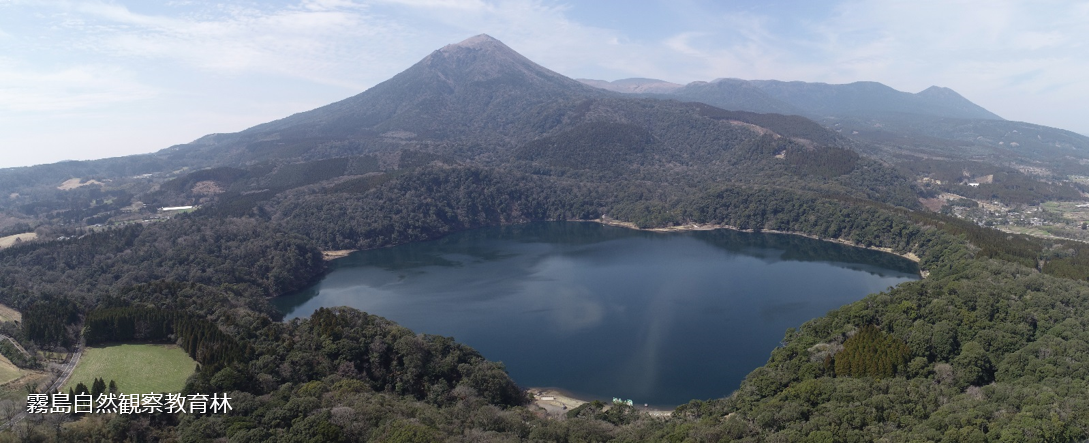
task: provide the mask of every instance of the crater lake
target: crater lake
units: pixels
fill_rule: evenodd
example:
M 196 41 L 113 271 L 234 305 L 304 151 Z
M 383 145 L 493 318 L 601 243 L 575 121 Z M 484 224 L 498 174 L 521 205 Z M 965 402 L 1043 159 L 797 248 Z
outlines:
M 347 306 L 385 317 L 419 333 L 449 336 L 478 350 L 488 359 L 502 361 L 515 381 L 524 387 L 553 387 L 586 399 L 623 398 L 667 408 L 695 399 L 719 398 L 732 392 L 749 372 L 765 363 L 787 329 L 905 281 L 920 279 L 916 263 L 895 255 L 792 235 L 713 230 L 660 233 L 627 229 L 586 222 L 544 222 L 458 232 L 437 240 L 353 253 L 332 262 L 330 272 L 319 282 L 301 292 L 272 300 L 288 319 L 308 316 L 319 307 Z

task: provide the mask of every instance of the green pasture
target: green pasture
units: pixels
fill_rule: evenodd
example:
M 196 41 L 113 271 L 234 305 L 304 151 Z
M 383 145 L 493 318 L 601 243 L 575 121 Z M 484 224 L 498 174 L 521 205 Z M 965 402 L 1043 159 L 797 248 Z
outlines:
M 95 378 L 102 378 L 108 383 L 111 379 L 115 381 L 120 392 L 128 394 L 179 392 L 184 386 L 186 380 L 195 370 L 197 363 L 180 348 L 174 345 L 132 344 L 121 344 L 109 346 L 86 348 L 64 392 L 82 382 L 90 389 Z

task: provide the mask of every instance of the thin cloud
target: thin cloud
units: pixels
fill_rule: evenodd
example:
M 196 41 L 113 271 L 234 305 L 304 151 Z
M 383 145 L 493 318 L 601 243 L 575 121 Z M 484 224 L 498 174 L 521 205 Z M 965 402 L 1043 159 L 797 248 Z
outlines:
M 919 0 L 910 2 L 849 2 L 842 4 L 816 35 L 820 35 L 828 58 L 840 61 L 845 54 L 870 53 L 883 58 L 881 63 L 848 64 L 848 68 L 836 72 L 829 70 L 829 76 L 841 81 L 879 80 L 901 89 L 918 90 L 933 84 L 952 87 L 986 107 L 1008 118 L 1086 129 L 1082 109 L 1072 107 L 1068 96 L 1089 97 L 1089 86 L 1079 79 L 1089 68 L 1084 46 L 1089 37 L 1089 29 L 1084 26 L 1089 18 L 1089 7 L 1068 2 L 954 1 Z M 849 38 L 865 34 L 867 39 Z M 867 52 L 866 45 L 875 46 Z
M 433 9 L 437 8 L 443 9 L 480 10 L 487 10 L 492 8 L 486 3 L 479 0 L 376 0 L 380 3 L 394 4 L 416 8 Z
M 1084 121 L 1084 108 L 1075 102 L 1089 97 L 1089 84 L 1080 79 L 1089 69 L 1086 46 L 1089 41 L 1089 4 L 1067 2 L 983 1 L 920 0 L 877 2 L 846 0 L 821 14 L 792 15 L 787 11 L 729 11 L 719 14 L 706 10 L 683 25 L 681 30 L 646 54 L 660 63 L 669 62 L 676 78 L 707 80 L 723 77 L 813 81 L 840 83 L 871 80 L 882 82 L 898 89 L 915 92 L 932 85 L 951 87 L 973 100 L 1005 117 L 1089 131 Z
M 137 82 L 131 72 L 108 66 L 75 66 L 56 71 L 45 72 L 26 69 L 12 62 L 0 60 L 0 85 L 9 85 L 0 87 L 0 108 L 12 111 L 32 111 L 36 112 L 63 111 L 98 108 L 108 105 L 149 99 L 155 97 L 160 93 L 157 89 Z
M 270 110 L 286 115 L 334 101 L 390 78 L 438 47 L 486 32 L 542 65 L 568 76 L 609 80 L 631 77 L 652 77 L 680 83 L 725 77 L 814 81 L 837 83 L 871 80 L 914 93 L 931 85 L 948 86 L 1004 117 L 1088 132 L 1083 104 L 1089 97 L 1089 84 L 1080 78 L 1089 70 L 1089 3 L 1071 2 L 894 0 L 878 2 L 845 0 L 800 12 L 788 8 L 699 1 L 665 4 L 654 13 L 664 15 L 625 29 L 622 22 L 578 21 L 575 6 L 560 0 L 288 0 L 284 3 L 245 2 L 174 2 L 138 7 L 110 1 L 36 2 L 0 0 L 0 41 L 5 59 L 0 59 L 0 114 L 95 111 L 101 122 L 126 119 L 117 109 L 126 104 L 154 106 L 165 127 L 184 117 L 169 112 L 202 113 L 201 106 L 239 113 L 238 129 L 267 117 Z M 186 141 L 166 138 L 146 150 Z M 641 14 L 646 8 L 633 7 L 620 13 Z M 19 131 L 18 125 L 8 125 L 3 131 Z M 211 131 L 230 131 L 231 127 L 218 126 Z
M 617 30 L 589 25 L 568 18 L 569 6 L 555 2 L 534 0 L 441 2 L 441 6 L 432 7 L 433 2 L 426 0 L 391 0 L 380 2 L 401 10 L 399 16 L 412 16 L 411 27 L 427 28 L 433 45 L 431 49 L 481 33 L 486 33 L 501 40 L 520 53 L 548 68 L 572 77 L 633 76 L 653 76 L 672 77 L 673 70 L 669 63 L 662 63 L 663 49 L 655 45 L 632 43 L 633 39 Z
M 676 35 L 665 40 L 664 45 L 670 49 L 686 56 L 702 58 L 709 57 L 705 52 L 697 49 L 692 46 L 691 39 L 709 34 L 705 33 L 695 32 L 685 32 Z
M 221 11 L 203 11 L 199 14 L 168 16 L 135 13 L 121 5 L 101 3 L 80 3 L 67 12 L 79 19 L 65 24 L 79 39 L 70 43 L 81 50 L 97 52 L 118 59 L 150 59 L 171 61 L 190 68 L 228 75 L 242 75 L 254 73 L 275 73 L 326 84 L 331 84 L 355 89 L 363 86 L 350 75 L 361 65 L 381 65 L 396 57 L 391 54 L 402 46 L 397 39 L 405 30 L 396 23 L 369 15 L 364 8 L 351 2 L 335 1 L 311 2 L 292 7 L 270 10 L 234 7 Z M 358 42 L 368 42 L 367 48 L 358 49 Z

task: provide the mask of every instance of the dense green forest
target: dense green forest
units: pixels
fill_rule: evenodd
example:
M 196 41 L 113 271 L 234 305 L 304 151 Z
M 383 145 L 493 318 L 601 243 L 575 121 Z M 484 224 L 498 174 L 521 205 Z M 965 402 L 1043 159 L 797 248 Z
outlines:
M 629 97 L 598 90 L 538 66 L 488 36 L 477 36 L 467 45 L 448 45 L 402 73 L 354 97 L 232 134 L 214 134 L 148 155 L 0 170 L 0 236 L 34 231 L 38 238 L 0 250 L 0 302 L 22 311 L 22 322 L 0 322 L 0 330 L 30 350 L 65 351 L 87 344 L 133 341 L 178 343 L 199 365 L 182 393 L 224 392 L 233 399 L 229 414 L 33 415 L 0 434 L 0 441 L 364 441 L 719 442 L 1078 441 L 1089 437 L 1089 247 L 1079 243 L 1008 234 L 923 210 L 919 198 L 950 192 L 978 200 L 1020 204 L 1080 198 L 1084 187 L 1066 180 L 1082 167 L 1084 136 L 1016 122 L 894 113 L 889 99 L 871 103 L 890 114 L 828 117 L 825 127 L 805 117 L 723 110 L 703 104 Z M 927 278 L 874 294 L 786 332 L 782 345 L 728 397 L 681 404 L 669 418 L 653 418 L 627 406 L 588 403 L 557 419 L 536 411 L 502 366 L 449 338 L 415 333 L 379 317 L 348 309 L 321 309 L 308 319 L 283 322 L 268 300 L 302 288 L 325 272 L 322 250 L 378 248 L 441 237 L 452 232 L 493 225 L 569 219 L 622 221 L 644 229 L 700 224 L 756 231 L 775 230 L 915 255 Z M 43 366 L 39 358 L 25 358 L 4 340 L 0 352 L 25 369 Z M 806 99 L 853 109 L 862 102 L 842 96 Z M 776 86 L 820 90 L 830 86 L 798 84 Z M 88 392 L 111 390 L 100 377 Z M 198 205 L 190 214 L 160 208 Z M 751 93 L 731 102 L 760 99 Z
M 103 232 L 66 242 L 24 244 L 0 252 L 4 301 L 24 309 L 23 337 L 43 347 L 71 346 L 81 327 L 88 343 L 119 340 L 178 341 L 201 365 L 185 392 L 228 391 L 236 411 L 225 415 L 91 417 L 79 427 L 29 423 L 17 437 L 28 440 L 107 438 L 258 441 L 291 441 L 304 437 L 332 441 L 506 441 L 768 440 L 773 441 L 971 440 L 1056 441 L 1089 437 L 1088 405 L 1082 405 L 1089 334 L 1089 294 L 1082 251 L 1077 245 L 1013 236 L 940 215 L 912 211 L 862 199 L 763 186 L 724 184 L 696 194 L 683 187 L 600 184 L 481 168 L 431 167 L 378 179 L 289 192 L 252 205 L 241 218 L 225 215 L 214 206 L 170 221 Z M 323 271 L 318 248 L 367 248 L 433 238 L 458 230 L 524 221 L 598 218 L 604 215 L 648 228 L 700 222 L 744 229 L 788 231 L 918 255 L 929 277 L 862 300 L 787 332 L 784 345 L 729 398 L 683 404 L 668 420 L 654 419 L 628 409 L 591 404 L 558 421 L 537 416 L 500 366 L 445 337 L 418 335 L 385 320 L 348 309 L 323 310 L 306 320 L 278 323 L 266 299 L 304 285 Z

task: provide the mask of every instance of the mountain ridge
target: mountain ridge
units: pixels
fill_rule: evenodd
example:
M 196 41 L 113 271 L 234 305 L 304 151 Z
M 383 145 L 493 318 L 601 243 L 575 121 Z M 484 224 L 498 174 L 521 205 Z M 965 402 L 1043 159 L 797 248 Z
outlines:
M 632 78 L 609 82 L 590 79 L 577 79 L 586 84 L 616 92 L 658 94 L 665 97 L 692 99 L 730 110 L 757 112 L 791 113 L 816 118 L 870 115 L 875 112 L 888 113 L 906 113 L 955 118 L 1004 120 L 997 115 L 972 102 L 950 88 L 932 86 L 918 93 L 900 91 L 876 81 L 860 81 L 843 84 L 815 82 L 771 80 L 746 80 L 734 78 L 719 78 L 709 81 L 694 81 L 682 86 L 656 79 Z M 672 85 L 655 88 L 651 85 Z
M 867 155 L 892 163 L 937 157 L 978 162 L 1017 169 L 1049 179 L 1065 180 L 1067 176 L 1084 174 L 1079 167 L 1089 161 L 1089 136 L 1030 123 L 1006 120 L 947 87 L 931 86 L 916 93 L 900 91 L 878 82 L 864 81 L 845 84 L 835 84 L 772 80 L 744 80 L 732 78 L 721 78 L 710 81 L 696 81 L 661 93 L 641 93 L 615 87 L 611 88 L 633 96 L 704 103 L 724 110 L 803 116 L 854 140 Z M 652 84 L 661 80 L 639 78 L 610 82 L 582 79 L 587 85 Z
M 574 79 L 585 84 L 614 92 L 629 93 L 668 93 L 684 86 L 682 85 L 661 80 L 645 78 L 633 78 L 617 80 L 611 82 L 607 81 L 579 78 Z
M 152 171 L 132 171 L 116 184 L 150 172 L 157 178 L 126 191 L 163 206 L 208 202 L 222 198 L 188 192 L 185 185 L 168 191 L 139 191 L 201 169 L 225 167 L 251 170 L 243 178 L 215 181 L 225 198 L 251 202 L 293 189 L 353 175 L 411 169 L 434 164 L 502 168 L 533 174 L 610 181 L 638 178 L 654 183 L 677 171 L 694 180 L 747 180 L 752 183 L 798 186 L 885 201 L 905 206 L 916 205 L 906 179 L 877 161 L 857 158 L 853 142 L 803 117 L 723 111 L 688 101 L 650 99 L 596 89 L 538 65 L 492 37 L 481 34 L 431 52 L 401 73 L 360 93 L 337 102 L 229 134 L 210 134 L 188 144 L 172 146 L 148 157 L 159 163 Z M 844 169 L 802 164 L 806 158 L 824 159 L 835 156 L 847 158 Z M 32 178 L 40 186 L 58 186 L 49 182 L 79 168 L 68 168 Z M 31 184 L 13 176 L 0 180 L 13 184 L 12 194 Z M 781 152 L 814 152 L 782 161 Z M 29 200 L 17 198 L 0 203 L 0 207 L 16 206 Z M 860 179 L 884 174 L 896 177 L 891 180 Z
M 100 419 L 68 426 L 71 414 L 22 421 L 19 436 L 64 441 L 103 438 L 143 440 L 501 441 L 630 440 L 793 441 L 1083 440 L 1089 434 L 1085 374 L 1089 361 L 1089 327 L 1077 319 L 1089 317 L 1089 251 L 1084 244 L 996 231 L 975 220 L 928 213 L 918 201 L 927 192 L 889 163 L 859 154 L 877 143 L 923 144 L 948 156 L 984 146 L 957 143 L 985 136 L 996 145 L 1031 151 L 1055 134 L 1015 122 L 934 117 L 897 120 L 905 132 L 923 126 L 943 139 L 890 135 L 873 115 L 815 121 L 803 116 L 726 110 L 708 104 L 595 91 L 526 62 L 481 36 L 438 50 L 398 76 L 352 98 L 235 134 L 214 134 L 140 158 L 67 164 L 0 175 L 0 223 L 22 216 L 32 224 L 0 226 L 12 235 L 35 229 L 39 239 L 0 251 L 0 301 L 23 312 L 22 334 L 45 350 L 79 346 L 81 331 L 111 323 L 117 340 L 135 340 L 142 330 L 186 329 L 183 346 L 200 365 L 185 390 L 222 393 L 235 399 L 235 417 L 193 413 L 181 420 Z M 447 337 L 409 330 L 348 308 L 320 309 L 307 320 L 282 321 L 267 299 L 304 289 L 325 270 L 321 251 L 377 248 L 431 239 L 478 227 L 562 220 L 617 220 L 639 228 L 729 227 L 757 232 L 786 232 L 916 256 L 926 278 L 877 293 L 788 330 L 771 357 L 726 398 L 690 401 L 668 418 L 647 418 L 635 407 L 594 402 L 545 418 L 506 374 L 503 366 Z M 998 199 L 1012 170 L 992 173 L 993 183 L 949 187 L 978 190 L 985 203 Z M 750 82 L 700 82 L 699 87 L 743 88 L 752 103 L 779 101 Z M 49 181 L 69 172 L 95 185 L 62 190 Z M 972 177 L 963 161 L 941 163 L 953 181 Z M 1043 181 L 1011 181 L 1020 191 L 1052 187 Z M 890 94 L 881 84 L 861 83 L 853 90 Z M 929 88 L 923 96 L 955 99 L 946 90 Z M 200 205 L 184 215 L 158 207 Z M 702 309 L 730 322 L 728 308 Z M 666 285 L 663 295 L 682 294 L 687 286 Z M 1051 152 L 1078 154 L 1078 149 L 1058 145 Z M 26 179 L 46 184 L 23 193 Z M 583 236 L 571 235 L 565 242 L 584 245 Z M 697 353 L 719 351 L 694 342 Z M 182 314 L 198 317 L 197 329 Z
M 354 96 L 273 122 L 281 122 L 300 115 L 312 113 L 320 114 L 324 110 L 347 110 L 370 101 L 386 99 L 386 90 L 412 82 L 414 86 L 424 85 L 430 87 L 426 92 L 445 94 L 454 94 L 474 83 L 488 82 L 499 83 L 513 81 L 515 77 L 534 80 L 534 86 L 544 87 L 557 96 L 566 98 L 571 95 L 567 90 L 583 91 L 589 94 L 597 94 L 591 88 L 552 71 L 531 61 L 499 41 L 485 34 L 480 34 L 455 44 L 450 44 L 432 52 L 404 71 Z M 240 132 L 261 131 L 267 129 L 267 123 L 249 128 Z M 370 120 L 362 120 L 363 124 L 369 124 Z M 394 92 L 406 92 L 401 89 Z
M 876 82 L 858 82 L 846 85 L 811 84 L 803 82 L 757 81 L 723 78 L 708 82 L 693 82 L 683 86 L 654 79 L 628 79 L 608 83 L 614 87 L 634 91 L 662 88 L 673 92 L 625 94 L 599 89 L 549 70 L 488 35 L 484 33 L 434 50 L 400 73 L 356 95 L 317 108 L 227 134 L 210 134 L 187 144 L 172 146 L 140 161 L 160 172 L 223 166 L 240 167 L 266 162 L 278 164 L 375 155 L 384 168 L 433 158 L 492 165 L 529 164 L 533 167 L 567 165 L 582 170 L 591 165 L 619 165 L 611 173 L 627 168 L 658 168 L 669 163 L 678 168 L 738 167 L 765 161 L 761 157 L 737 158 L 742 141 L 761 135 L 773 136 L 766 149 L 781 135 L 789 142 L 812 147 L 829 146 L 873 154 L 886 164 L 902 153 L 914 155 L 920 148 L 896 146 L 889 155 L 876 145 L 895 138 L 880 132 L 894 129 L 896 134 L 914 131 L 918 121 L 882 128 L 882 115 L 859 103 L 859 97 L 886 96 L 907 104 L 918 107 L 934 101 L 947 101 L 962 112 L 985 112 L 949 88 L 932 87 L 915 94 L 898 91 Z M 1012 146 L 992 135 L 1002 127 L 946 121 L 939 138 L 945 140 L 923 153 L 953 149 L 986 136 L 992 158 L 1006 162 Z M 853 127 L 841 126 L 847 119 L 817 119 L 821 107 L 854 105 Z M 1062 162 L 1068 146 L 1081 147 L 1077 139 L 1063 135 L 1053 161 Z M 400 154 L 410 150 L 426 154 L 406 162 Z M 699 102 L 733 112 L 720 112 L 690 105 Z M 1017 142 L 1027 147 L 1031 140 L 1022 136 Z M 1052 141 L 1041 137 L 1041 147 Z M 777 168 L 772 162 L 760 167 Z

